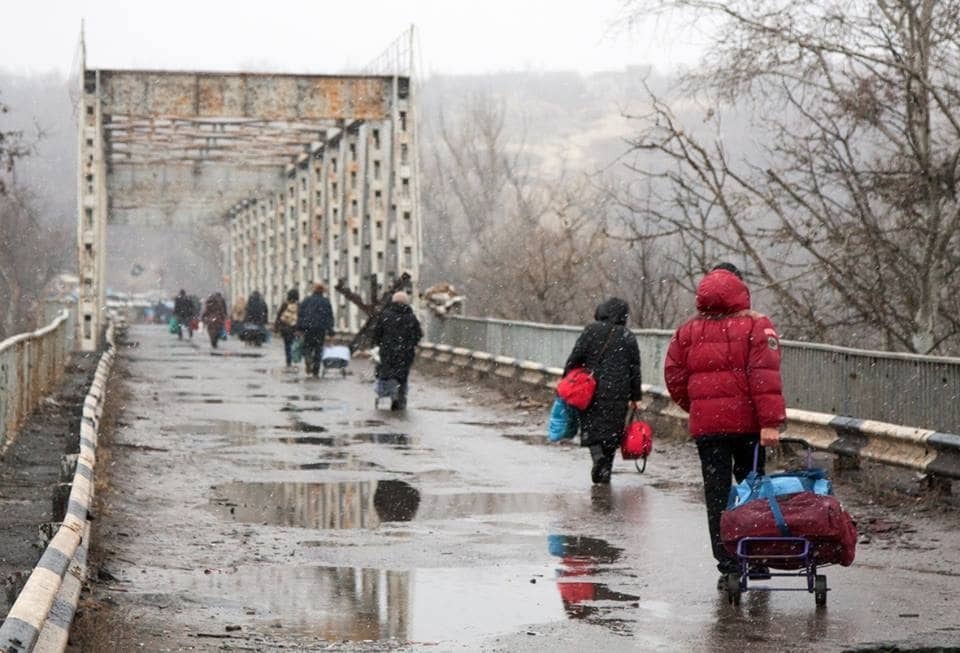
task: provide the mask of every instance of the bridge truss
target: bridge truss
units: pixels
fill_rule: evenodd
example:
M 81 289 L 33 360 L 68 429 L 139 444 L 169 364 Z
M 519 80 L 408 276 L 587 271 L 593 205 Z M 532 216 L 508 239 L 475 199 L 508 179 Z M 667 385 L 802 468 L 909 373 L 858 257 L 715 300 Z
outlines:
M 303 294 L 313 282 L 322 281 L 331 289 L 340 282 L 370 301 L 404 273 L 419 279 L 421 233 L 414 93 L 411 74 L 311 75 L 86 69 L 83 63 L 79 98 L 78 239 L 80 282 L 78 342 L 83 351 L 97 348 L 105 297 L 106 223 L 173 225 L 222 224 L 227 228 L 228 297 L 243 296 L 260 289 L 271 308 L 278 306 L 288 289 L 298 287 Z M 334 304 L 338 327 L 356 330 L 362 317 L 357 307 L 341 296 Z

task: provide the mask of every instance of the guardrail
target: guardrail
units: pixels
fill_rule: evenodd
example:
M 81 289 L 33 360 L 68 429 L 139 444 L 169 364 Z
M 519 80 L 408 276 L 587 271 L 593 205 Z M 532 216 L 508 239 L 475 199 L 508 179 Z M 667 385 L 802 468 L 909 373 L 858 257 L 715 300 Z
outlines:
M 783 356 L 782 370 L 785 397 L 788 407 L 835 415 L 843 415 L 945 432 L 960 432 L 960 359 L 862 350 L 812 343 L 784 340 L 781 344 Z M 582 327 L 454 316 L 442 317 L 427 316 L 427 338 L 433 342 L 562 367 Z M 653 386 L 663 386 L 663 363 L 672 332 L 665 330 L 634 330 L 640 348 L 642 378 Z
M 805 440 L 814 448 L 839 455 L 907 468 L 942 478 L 960 479 L 960 435 L 796 409 L 788 409 L 786 431 L 789 436 Z M 562 368 L 535 362 L 429 342 L 420 342 L 421 357 L 436 362 L 517 381 L 552 390 L 563 373 Z M 685 430 L 687 414 L 672 402 L 665 388 L 644 383 L 642 409 L 647 413 L 671 420 L 676 431 Z
M 69 351 L 67 346 L 70 326 L 70 312 L 64 308 L 47 326 L 33 332 L 16 335 L 0 342 L 0 458 L 4 455 L 15 439 L 18 428 L 26 417 L 62 378 Z
M 105 387 L 115 356 L 115 324 L 111 321 L 106 333 L 107 348 L 101 357 L 93 381 L 84 402 L 80 428 L 80 447 L 64 518 L 9 612 L 0 629 L 0 651 L 15 653 L 35 651 L 62 651 L 66 648 L 69 631 L 86 571 L 86 558 L 89 535 L 88 515 L 94 494 L 94 472 L 99 426 L 103 411 Z

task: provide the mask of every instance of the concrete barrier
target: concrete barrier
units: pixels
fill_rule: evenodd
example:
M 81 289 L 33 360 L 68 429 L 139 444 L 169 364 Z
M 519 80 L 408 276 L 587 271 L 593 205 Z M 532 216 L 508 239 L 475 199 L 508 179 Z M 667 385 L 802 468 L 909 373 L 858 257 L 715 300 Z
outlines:
M 960 479 L 960 435 L 879 422 L 793 409 L 787 409 L 786 435 L 806 441 L 814 448 L 841 456 L 907 468 L 945 479 Z M 562 375 L 563 369 L 526 361 L 428 342 L 420 342 L 420 356 L 424 359 L 455 368 L 466 369 L 520 382 L 552 391 Z M 657 430 L 662 431 L 664 427 L 677 431 L 685 428 L 687 414 L 672 402 L 665 388 L 644 383 L 642 408 L 656 423 Z
M 56 531 L 0 628 L 0 649 L 6 653 L 38 651 L 63 651 L 66 647 L 69 630 L 86 571 L 86 555 L 90 532 L 88 517 L 94 494 L 94 473 L 98 432 L 103 411 L 106 385 L 116 354 L 114 336 L 116 327 L 111 323 L 106 332 L 107 347 L 102 355 L 83 407 L 80 429 L 80 447 L 63 521 Z

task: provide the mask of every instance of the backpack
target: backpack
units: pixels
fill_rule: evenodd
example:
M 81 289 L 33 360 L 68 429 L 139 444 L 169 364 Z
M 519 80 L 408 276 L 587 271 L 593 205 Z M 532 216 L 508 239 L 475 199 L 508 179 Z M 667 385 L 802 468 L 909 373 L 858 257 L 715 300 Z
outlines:
M 294 302 L 288 302 L 279 318 L 281 323 L 289 327 L 294 327 L 298 321 L 298 304 Z

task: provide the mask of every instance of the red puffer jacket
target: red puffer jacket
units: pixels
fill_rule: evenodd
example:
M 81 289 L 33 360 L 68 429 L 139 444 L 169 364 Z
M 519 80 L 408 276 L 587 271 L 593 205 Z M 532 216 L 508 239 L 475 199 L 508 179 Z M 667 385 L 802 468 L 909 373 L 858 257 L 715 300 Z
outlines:
M 675 402 L 690 414 L 689 429 L 693 436 L 727 433 L 758 433 L 761 428 L 781 426 L 785 419 L 785 404 L 782 392 L 779 338 L 770 320 L 765 316 L 750 310 L 750 291 L 739 277 L 725 270 L 714 270 L 704 277 L 697 289 L 696 303 L 699 314 L 678 328 L 670 343 L 665 364 L 665 379 L 669 393 Z

